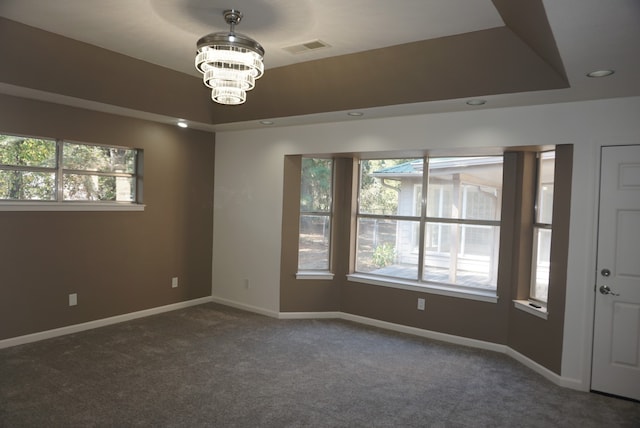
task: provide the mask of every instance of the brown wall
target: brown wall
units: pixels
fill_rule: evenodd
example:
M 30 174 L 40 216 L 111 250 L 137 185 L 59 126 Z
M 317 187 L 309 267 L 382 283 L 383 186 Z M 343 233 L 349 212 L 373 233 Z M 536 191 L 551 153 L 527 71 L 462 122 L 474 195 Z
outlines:
M 565 79 L 530 48 L 528 44 L 506 27 L 500 27 L 475 32 L 427 40 L 352 54 L 299 63 L 267 70 L 248 97 L 252 100 L 234 109 L 225 109 L 221 106 L 214 106 L 215 123 L 222 123 L 269 117 L 278 117 L 391 105 L 488 95 L 564 88 L 568 85 Z M 470 79 L 467 72 L 474 69 L 474 77 Z M 402 69 L 402 77 L 398 78 L 398 69 Z
M 144 203 L 146 207 L 143 212 L 0 212 L 0 340 L 8 338 L 207 296 L 211 293 L 214 144 L 214 134 L 112 115 L 7 96 L 0 96 L 0 133 L 18 134 L 65 139 L 82 142 L 127 146 L 144 150 Z M 68 307 L 68 293 L 78 293 L 78 306 Z M 179 276 L 179 288 L 171 288 L 171 279 Z
M 212 121 L 212 104 L 210 95 L 200 78 L 175 71 L 121 54 L 28 26 L 0 17 L 0 57 L 3 65 L 0 69 L 0 82 L 12 85 L 156 114 L 208 123 Z
M 437 332 L 506 345 L 559 374 L 561 361 L 568 234 L 569 209 L 571 178 L 572 146 L 557 146 L 556 187 L 554 205 L 554 237 L 548 321 L 514 308 L 512 300 L 528 298 L 528 274 L 531 257 L 531 212 L 535 188 L 535 154 L 521 151 L 505 152 L 500 254 L 497 290 L 498 303 L 490 303 L 417 291 L 370 285 L 347 280 L 349 253 L 353 247 L 352 202 L 351 174 L 357 169 L 351 159 L 336 159 L 336 169 L 344 171 L 336 175 L 336 186 L 344 192 L 336 194 L 336 201 L 333 243 L 335 276 L 333 280 L 296 280 L 301 156 L 289 156 L 285 157 L 281 282 L 281 312 L 306 312 L 337 311 Z M 418 297 L 426 299 L 426 311 L 418 311 L 416 307 Z
M 564 326 L 566 283 L 568 256 L 571 190 L 573 159 L 573 145 L 557 145 L 556 150 L 556 164 L 554 180 L 554 194 L 552 226 L 552 240 L 548 303 L 548 316 L 546 320 L 531 316 L 511 306 L 509 316 L 509 346 L 556 373 L 560 375 Z M 529 275 L 520 275 L 514 278 L 519 299 L 526 298 L 529 286 Z M 530 271 L 528 261 L 532 259 L 530 251 L 524 251 L 521 246 L 520 269 Z M 534 183 L 527 183 L 525 179 L 524 189 L 535 187 Z M 524 206 L 529 207 L 533 200 L 525 200 Z M 533 167 L 533 157 L 528 166 L 525 158 L 525 167 Z M 531 247 L 529 237 L 527 249 Z

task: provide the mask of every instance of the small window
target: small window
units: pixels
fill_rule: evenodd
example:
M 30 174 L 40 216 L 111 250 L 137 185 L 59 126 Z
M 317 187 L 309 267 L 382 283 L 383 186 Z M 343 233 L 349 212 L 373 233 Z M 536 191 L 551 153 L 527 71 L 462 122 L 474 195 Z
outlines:
M 0 135 L 0 199 L 11 201 L 52 201 L 56 199 L 56 182 L 57 144 L 55 140 L 5 135 Z
M 136 150 L 121 148 L 71 143 L 64 142 L 63 147 L 63 199 L 77 201 L 99 201 L 132 202 L 136 201 Z
M 138 150 L 126 148 L 73 143 L 57 140 L 7 135 L 0 135 L 0 201 L 16 202 L 27 201 L 57 202 L 70 201 L 78 201 L 125 202 L 134 203 L 138 202 L 138 194 L 139 178 L 137 174 L 140 160 Z
M 333 170 L 333 161 L 330 159 L 302 158 L 300 205 L 300 217 L 298 255 L 298 271 L 319 271 L 328 272 L 331 268 L 331 240 L 332 218 Z
M 530 299 L 547 303 L 549 284 L 552 226 L 555 161 L 555 151 L 538 153 L 537 164 L 537 178 L 536 189 L 535 218 L 533 229 L 532 267 Z

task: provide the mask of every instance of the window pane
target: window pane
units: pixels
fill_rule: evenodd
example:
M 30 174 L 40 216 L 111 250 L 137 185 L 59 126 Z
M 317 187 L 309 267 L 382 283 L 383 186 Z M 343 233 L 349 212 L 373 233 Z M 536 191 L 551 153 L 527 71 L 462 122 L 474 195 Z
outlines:
M 131 149 L 113 148 L 101 146 L 88 145 L 69 143 L 64 143 L 63 152 L 63 168 L 68 169 L 102 172 L 118 172 L 134 174 L 136 161 L 136 151 Z
M 65 200 L 88 201 L 107 201 L 130 202 L 135 201 L 135 179 L 132 177 L 123 177 L 105 176 L 78 174 L 64 174 L 63 179 L 63 192 Z
M 356 272 L 376 274 L 414 280 L 417 280 L 418 248 L 416 234 L 420 223 L 411 221 L 401 221 L 380 219 L 360 218 L 358 222 L 358 229 L 356 263 Z
M 549 280 L 550 255 L 552 231 L 548 229 L 535 228 L 534 233 L 533 264 L 533 269 L 531 291 L 531 298 L 546 302 L 548 294 Z
M 329 270 L 330 238 L 330 216 L 306 215 L 301 215 L 300 220 L 299 250 L 298 257 L 298 270 Z
M 22 137 L 5 135 L 0 135 L 0 164 L 15 166 L 42 167 L 55 168 L 56 164 L 56 142 L 52 140 L 39 139 Z
M 0 199 L 5 200 L 55 200 L 55 173 L 41 172 L 0 170 Z
M 463 157 L 433 158 L 429 160 L 429 186 L 427 196 L 427 217 L 435 217 L 457 219 L 500 220 L 503 159 L 501 155 L 492 157 Z
M 538 188 L 537 213 L 537 223 L 552 224 L 553 201 L 554 181 L 555 159 L 555 151 L 551 152 L 545 152 L 541 154 L 539 159 Z
M 423 280 L 472 287 L 477 287 L 495 289 L 497 281 L 497 271 L 499 236 L 499 226 L 465 225 L 427 222 L 425 233 L 425 249 L 423 275 Z
M 365 214 L 390 215 L 404 215 L 411 216 L 420 215 L 415 213 L 414 197 L 419 190 L 414 186 L 422 183 L 423 167 L 423 159 L 387 159 L 385 160 L 365 160 L 361 161 L 359 201 L 359 212 Z
M 302 162 L 300 212 L 330 212 L 331 208 L 332 184 L 332 168 L 333 162 L 329 159 L 323 159 L 303 158 Z

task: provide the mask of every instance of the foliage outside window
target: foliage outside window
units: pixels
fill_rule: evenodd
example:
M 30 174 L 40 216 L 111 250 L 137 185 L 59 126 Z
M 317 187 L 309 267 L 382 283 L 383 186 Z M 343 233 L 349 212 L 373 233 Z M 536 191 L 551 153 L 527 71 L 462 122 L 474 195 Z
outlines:
M 444 158 L 364 160 L 360 161 L 360 179 L 358 199 L 356 259 L 355 272 L 420 282 L 453 285 L 460 288 L 496 290 L 502 186 L 502 156 L 484 157 L 448 157 Z M 428 189 L 425 196 L 422 188 Z M 426 168 L 428 175 L 422 174 Z
M 302 158 L 300 205 L 299 240 L 298 253 L 298 271 L 330 271 L 333 179 L 333 161 L 329 159 Z
M 52 202 L 79 201 L 136 202 L 138 151 L 133 149 L 73 143 L 57 140 L 6 135 L 0 135 L 0 201 L 48 201 Z
M 536 198 L 535 209 L 535 221 L 533 227 L 532 273 L 531 278 L 530 299 L 546 303 L 548 297 L 552 228 L 555 161 L 555 151 L 538 153 L 537 166 Z

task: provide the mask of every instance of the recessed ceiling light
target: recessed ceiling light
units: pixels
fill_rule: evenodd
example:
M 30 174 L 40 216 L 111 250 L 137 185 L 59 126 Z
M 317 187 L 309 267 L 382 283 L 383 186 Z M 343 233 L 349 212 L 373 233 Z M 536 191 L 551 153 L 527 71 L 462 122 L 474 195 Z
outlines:
M 598 70 L 590 72 L 585 75 L 588 77 L 595 78 L 606 77 L 612 75 L 616 71 L 612 70 L 605 69 L 601 70 Z
M 346 113 L 349 116 L 356 117 L 360 117 L 364 115 L 364 113 L 355 111 L 354 111 Z
M 183 120 L 181 120 L 177 122 L 177 126 L 181 128 L 187 128 L 188 126 L 188 124 Z
M 486 104 L 487 101 L 483 99 L 473 99 L 466 101 L 466 104 L 472 106 L 478 106 Z
M 273 121 L 267 120 L 262 120 L 258 123 L 265 125 L 273 125 L 274 123 Z

